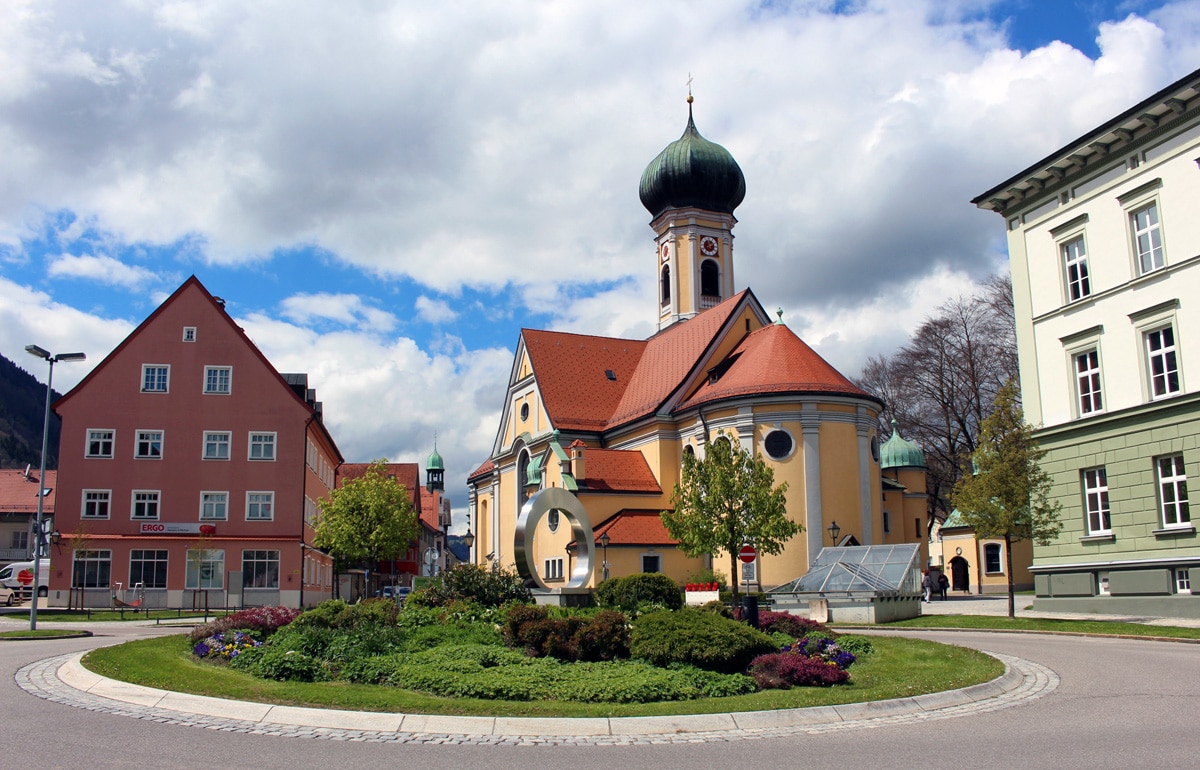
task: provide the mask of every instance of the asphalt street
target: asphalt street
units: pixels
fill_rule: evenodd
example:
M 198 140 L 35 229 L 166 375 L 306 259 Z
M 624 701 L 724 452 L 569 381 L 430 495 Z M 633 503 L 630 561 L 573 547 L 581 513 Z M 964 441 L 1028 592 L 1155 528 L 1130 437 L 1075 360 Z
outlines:
M 0 665 L 7 674 L 0 686 L 0 720 L 5 732 L 0 767 L 40 768 L 201 767 L 309 768 L 392 766 L 428 768 L 486 766 L 490 767 L 651 768 L 767 767 L 916 768 L 967 766 L 974 768 L 1195 768 L 1200 748 L 1195 716 L 1200 713 L 1200 645 L 1058 636 L 949 632 L 913 632 L 920 637 L 1013 655 L 1047 666 L 1062 678 L 1057 688 L 1043 697 L 999 711 L 905 724 L 879 723 L 876 727 L 756 740 L 632 746 L 515 746 L 378 744 L 231 733 L 90 711 L 43 700 L 18 688 L 12 676 L 22 666 L 47 657 L 165 631 L 122 624 L 102 624 L 92 639 L 0 643 Z

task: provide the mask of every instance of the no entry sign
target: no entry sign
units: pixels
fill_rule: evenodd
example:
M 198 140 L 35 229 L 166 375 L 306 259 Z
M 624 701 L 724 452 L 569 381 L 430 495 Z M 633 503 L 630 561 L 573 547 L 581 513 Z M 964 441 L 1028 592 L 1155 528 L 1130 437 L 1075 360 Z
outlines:
M 754 562 L 757 556 L 757 552 L 753 545 L 744 545 L 739 552 L 739 557 L 742 562 L 746 563 L 750 563 Z

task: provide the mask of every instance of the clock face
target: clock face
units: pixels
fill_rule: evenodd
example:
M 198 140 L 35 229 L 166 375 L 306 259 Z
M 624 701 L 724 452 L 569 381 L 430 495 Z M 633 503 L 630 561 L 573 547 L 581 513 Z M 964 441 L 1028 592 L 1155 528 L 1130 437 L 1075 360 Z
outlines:
M 712 256 L 717 254 L 718 247 L 716 239 L 710 236 L 706 236 L 702 238 L 701 237 L 700 246 L 701 253 L 706 256 Z
M 670 249 L 669 245 L 664 243 L 661 247 L 661 258 L 663 262 L 667 262 L 669 258 L 670 254 Z

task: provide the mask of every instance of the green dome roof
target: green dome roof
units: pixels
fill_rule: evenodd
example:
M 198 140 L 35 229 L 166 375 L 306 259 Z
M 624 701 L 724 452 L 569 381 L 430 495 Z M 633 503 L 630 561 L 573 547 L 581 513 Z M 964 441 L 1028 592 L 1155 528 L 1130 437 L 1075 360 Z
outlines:
M 734 210 L 743 200 L 746 192 L 744 175 L 731 154 L 723 147 L 704 138 L 697 130 L 692 117 L 689 96 L 689 117 L 687 126 L 681 138 L 670 144 L 646 167 L 640 182 L 639 195 L 644 206 L 654 218 L 667 209 L 689 207 L 732 214 Z
M 902 438 L 898 433 L 896 420 L 892 420 L 893 434 L 880 448 L 880 469 L 885 469 L 905 467 L 927 468 L 923 452 L 918 445 Z
M 444 464 L 442 456 L 438 452 L 435 447 L 434 451 L 429 457 L 427 461 L 426 470 L 444 470 Z

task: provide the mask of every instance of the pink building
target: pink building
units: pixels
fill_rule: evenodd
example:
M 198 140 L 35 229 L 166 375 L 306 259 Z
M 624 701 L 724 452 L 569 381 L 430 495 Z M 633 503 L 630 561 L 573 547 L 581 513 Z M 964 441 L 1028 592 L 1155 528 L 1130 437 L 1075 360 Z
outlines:
M 334 577 L 332 559 L 311 546 L 318 501 L 328 495 L 343 457 L 322 421 L 322 408 L 304 374 L 280 374 L 194 275 L 53 407 L 63 420 L 55 524 L 63 539 L 53 549 L 49 602 L 55 606 L 108 606 L 113 599 L 151 607 L 268 605 L 311 606 L 331 597 Z

